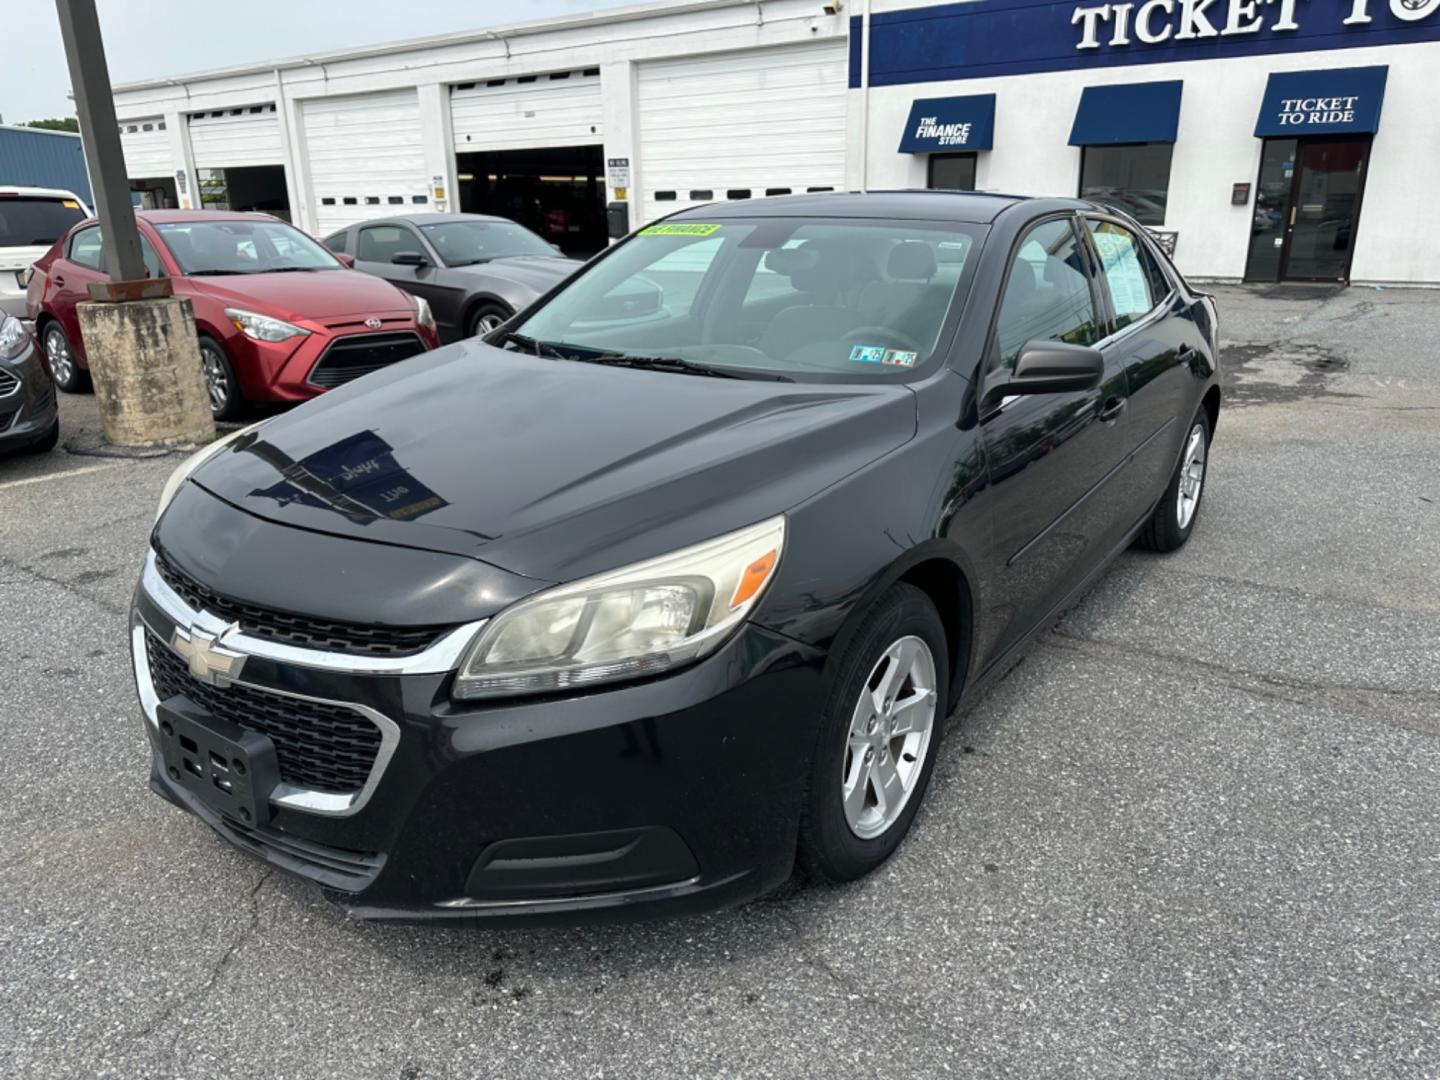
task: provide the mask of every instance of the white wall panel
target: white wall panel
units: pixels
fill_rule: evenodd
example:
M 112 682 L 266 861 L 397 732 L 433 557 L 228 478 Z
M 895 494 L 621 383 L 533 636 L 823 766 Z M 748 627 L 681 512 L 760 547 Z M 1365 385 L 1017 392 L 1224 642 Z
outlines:
M 227 109 L 189 115 L 188 127 L 192 151 L 197 168 L 204 169 L 284 164 L 284 155 L 279 119 L 273 104 Z
M 163 117 L 154 116 L 137 119 L 119 120 L 119 125 L 127 176 L 134 179 L 172 177 L 179 166 L 172 158 L 169 134 Z
M 429 193 L 418 95 L 414 89 L 361 95 L 311 99 L 301 102 L 303 142 L 307 165 L 316 235 L 322 236 L 360 220 L 389 216 L 420 209 L 413 199 Z
M 809 187 L 842 187 L 845 178 L 846 50 L 843 41 L 818 42 L 645 62 L 638 65 L 639 154 L 644 186 L 639 203 L 642 222 L 692 204 L 691 190 L 713 190 L 715 199 L 725 199 L 727 189 L 743 189 L 763 197 L 767 188 L 788 188 L 801 193 Z M 675 191 L 675 200 L 656 200 L 655 192 Z
M 581 71 L 526 76 L 527 81 L 513 78 L 494 81 L 498 86 L 480 82 L 463 88 L 452 88 L 450 99 L 452 127 L 456 153 L 479 151 L 598 144 L 602 142 L 602 111 L 601 80 L 597 68 L 588 76 Z

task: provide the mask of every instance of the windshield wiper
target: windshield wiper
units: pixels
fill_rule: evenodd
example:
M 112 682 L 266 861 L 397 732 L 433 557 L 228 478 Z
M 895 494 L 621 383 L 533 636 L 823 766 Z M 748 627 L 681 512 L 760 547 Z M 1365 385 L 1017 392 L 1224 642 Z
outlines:
M 295 266 L 287 266 L 285 267 L 267 268 L 252 272 L 257 273 L 278 273 L 301 272 L 316 272 L 322 268 Z
M 573 358 L 550 344 L 513 331 L 508 331 L 499 339 L 502 343 L 518 345 L 522 349 L 532 352 L 536 356 L 568 360 Z
M 607 354 L 585 359 L 590 362 L 608 365 L 713 377 L 770 381 L 794 382 L 789 376 L 771 372 L 748 369 L 717 367 L 679 357 L 651 356 L 624 354 Z
M 215 269 L 204 269 L 190 270 L 186 272 L 189 276 L 244 276 L 251 272 L 241 270 L 213 268 Z

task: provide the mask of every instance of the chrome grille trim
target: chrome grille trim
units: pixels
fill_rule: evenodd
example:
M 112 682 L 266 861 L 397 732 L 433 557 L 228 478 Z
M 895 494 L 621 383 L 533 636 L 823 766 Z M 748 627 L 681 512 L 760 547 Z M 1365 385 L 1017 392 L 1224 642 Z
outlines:
M 0 367 L 0 399 L 18 393 L 22 385 L 20 380 L 14 373 Z

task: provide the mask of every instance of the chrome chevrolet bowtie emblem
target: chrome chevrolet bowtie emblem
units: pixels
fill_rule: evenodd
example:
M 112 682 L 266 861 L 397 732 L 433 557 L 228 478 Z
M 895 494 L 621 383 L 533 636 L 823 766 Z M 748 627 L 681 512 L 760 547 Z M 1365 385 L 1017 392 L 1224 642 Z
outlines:
M 217 641 L 226 631 L 216 637 L 194 628 L 188 630 L 177 627 L 172 637 L 171 645 L 175 652 L 187 660 L 190 672 L 198 680 L 210 685 L 223 685 L 238 677 L 246 658 L 244 654 L 234 652 L 217 645 Z

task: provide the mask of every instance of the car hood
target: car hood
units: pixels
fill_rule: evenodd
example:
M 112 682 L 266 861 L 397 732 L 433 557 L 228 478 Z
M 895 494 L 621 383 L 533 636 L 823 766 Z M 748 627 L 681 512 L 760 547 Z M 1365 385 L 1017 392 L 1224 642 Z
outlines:
M 187 278 L 191 288 L 215 298 L 228 306 L 238 307 L 290 321 L 301 319 L 317 322 L 339 317 L 414 311 L 413 307 L 402 292 L 387 281 L 358 271 L 343 269 L 290 273 L 269 273 Z
M 46 254 L 53 245 L 49 244 L 39 245 L 0 246 L 0 271 L 11 271 L 22 270 L 31 266 Z
M 583 262 L 561 257 L 524 256 L 499 258 L 487 262 L 456 268 L 461 272 L 479 279 L 486 279 L 498 277 L 533 289 L 537 295 L 545 292 L 571 275 L 582 266 Z
M 346 385 L 261 426 L 201 466 L 192 479 L 210 493 L 258 517 L 318 532 L 467 556 L 540 581 L 568 580 L 673 550 L 784 512 L 908 441 L 915 434 L 915 396 L 901 385 L 802 384 L 717 378 L 603 366 L 517 354 L 472 340 L 442 349 Z

